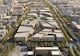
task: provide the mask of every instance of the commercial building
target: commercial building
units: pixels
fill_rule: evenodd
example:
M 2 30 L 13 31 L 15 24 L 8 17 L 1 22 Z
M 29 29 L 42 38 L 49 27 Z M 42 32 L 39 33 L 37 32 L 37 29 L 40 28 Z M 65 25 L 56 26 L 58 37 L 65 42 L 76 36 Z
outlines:
M 44 55 L 49 56 L 47 55 L 52 56 L 62 56 L 62 54 L 58 47 L 56 46 L 52 47 L 37 47 L 35 48 L 36 52 L 35 51 L 36 55 Z
M 26 26 L 20 26 L 17 32 L 30 32 L 28 33 L 33 34 L 34 33 L 34 29 L 32 27 Z
M 26 33 L 16 33 L 14 37 L 16 41 L 21 41 L 25 42 L 28 41 L 30 34 L 29 32 L 24 32 Z

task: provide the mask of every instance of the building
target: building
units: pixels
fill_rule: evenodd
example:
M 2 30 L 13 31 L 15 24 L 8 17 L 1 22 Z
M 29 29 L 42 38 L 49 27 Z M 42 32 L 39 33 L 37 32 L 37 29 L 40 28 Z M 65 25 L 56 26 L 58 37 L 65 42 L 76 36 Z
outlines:
M 34 33 L 34 29 L 32 27 L 26 26 L 20 26 L 17 32 L 30 32 L 30 34 L 33 34 Z
M 40 41 L 40 39 L 46 34 L 42 34 L 38 33 L 34 35 L 29 39 L 32 41 Z
M 54 28 L 53 27 L 53 26 L 45 22 L 41 22 L 42 26 L 42 27 L 50 29 Z
M 74 21 L 72 21 L 71 26 L 72 24 L 72 28 L 76 31 L 80 33 L 80 24 Z
M 27 41 L 29 37 L 30 33 L 28 32 L 24 32 L 26 33 L 16 33 L 14 37 L 16 38 L 16 41 Z
M 28 51 L 27 54 L 27 56 L 34 56 L 34 51 Z
M 35 52 L 36 56 L 39 55 L 52 56 L 62 56 L 62 53 L 57 46 L 53 46 L 55 47 L 37 47 L 35 48 Z M 55 52 L 56 52 L 56 53 L 55 54 Z

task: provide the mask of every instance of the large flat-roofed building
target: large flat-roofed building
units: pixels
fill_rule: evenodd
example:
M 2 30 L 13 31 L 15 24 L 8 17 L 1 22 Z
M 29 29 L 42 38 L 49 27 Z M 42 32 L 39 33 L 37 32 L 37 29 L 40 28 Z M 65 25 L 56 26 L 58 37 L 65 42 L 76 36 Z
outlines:
M 45 16 L 49 16 L 49 17 L 53 16 L 51 13 L 47 12 L 40 12 L 40 14 L 43 14 Z
M 80 25 L 75 25 L 77 31 L 80 33 Z
M 47 29 L 45 28 L 41 31 L 46 32 L 51 32 L 53 30 L 51 29 Z
M 32 16 L 38 17 L 37 13 L 30 13 L 27 15 Z
M 61 51 L 51 51 L 52 56 L 62 56 L 62 55 Z
M 10 20 L 12 16 L 6 16 L 2 17 L 2 19 L 6 20 Z
M 55 36 L 53 35 L 46 35 L 42 37 L 41 40 L 42 41 L 48 41 L 46 42 L 51 41 L 55 41 Z
M 34 35 L 29 39 L 32 41 L 40 41 L 40 39 L 46 34 L 40 34 L 38 33 Z
M 54 29 L 54 32 L 59 32 L 59 33 L 63 31 Z
M 34 29 L 38 24 L 39 26 L 39 24 L 37 20 L 34 20 L 28 24 L 33 26 Z
M 30 32 L 30 34 L 33 34 L 34 30 L 32 27 L 24 26 L 20 26 L 17 32 Z
M 55 35 L 57 39 L 57 41 L 63 42 L 64 40 L 65 42 L 64 38 L 64 34 L 61 32 L 50 32 L 47 34 L 51 35 Z
M 45 28 L 47 28 L 52 29 L 53 27 L 53 26 L 45 22 L 41 22 L 42 26 Z
M 43 9 L 45 10 L 40 10 L 40 12 L 50 12 L 50 10 L 48 9 Z
M 55 19 L 51 17 L 49 17 L 44 18 L 48 21 L 51 21 L 49 20 L 53 21 Z
M 80 33 L 80 24 L 74 21 L 73 20 L 71 24 L 74 30 Z
M 62 56 L 62 54 L 58 47 L 56 46 L 52 47 L 36 47 L 35 50 L 35 54 L 37 55 L 39 55 L 50 56 L 48 55 L 53 56 L 58 56 L 56 55 L 61 56 Z M 56 52 L 56 53 L 55 54 L 55 52 Z
M 24 32 L 26 33 L 16 33 L 15 36 L 14 36 L 16 41 L 27 41 L 29 39 L 30 33 L 28 32 Z
M 52 28 L 56 28 L 59 29 L 60 28 L 57 22 L 55 20 L 53 21 L 49 21 L 48 24 L 50 24 L 50 25 L 55 27 Z
M 47 33 L 52 32 L 52 29 L 48 29 L 44 28 L 43 30 L 38 33 L 43 34 L 49 34 Z
M 17 0 L 19 4 L 20 3 L 27 3 L 29 1 L 27 0 Z

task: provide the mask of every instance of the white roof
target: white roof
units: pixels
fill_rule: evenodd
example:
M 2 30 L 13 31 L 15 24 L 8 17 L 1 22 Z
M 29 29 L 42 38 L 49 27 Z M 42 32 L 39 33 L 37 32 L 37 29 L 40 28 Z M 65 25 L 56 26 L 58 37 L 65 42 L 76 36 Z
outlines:
M 72 21 L 72 24 L 76 25 L 78 24 L 74 21 Z
M 12 16 L 4 16 L 6 17 L 1 17 L 4 19 L 11 19 Z
M 41 12 L 42 14 L 46 14 L 52 16 L 52 14 L 47 12 Z
M 27 15 L 32 15 L 37 17 L 39 16 L 35 13 L 31 13 Z
M 49 10 L 51 10 L 47 7 L 43 9 Z
M 25 33 L 16 33 L 14 37 L 25 37 L 29 35 L 29 33 L 27 32 Z
M 44 15 L 40 14 L 40 17 L 44 17 Z
M 43 22 L 41 22 L 44 27 L 54 27 L 49 24 L 44 22 Z
M 18 0 L 18 2 L 26 2 L 26 0 Z
M 5 29 L 1 29 L 0 32 L 7 32 L 9 31 Z
M 41 31 L 52 31 L 52 29 L 46 29 L 46 28 Z
M 52 22 L 48 22 L 49 24 L 54 25 L 55 25 L 55 26 L 59 24 L 55 21 L 50 21 Z
M 28 24 L 28 21 L 22 21 L 21 25 L 24 25 Z
M 52 55 L 55 55 L 53 56 L 57 55 L 61 55 L 63 54 L 59 51 L 51 51 Z
M 34 48 L 37 50 L 58 50 L 60 49 L 56 46 L 52 47 L 38 47 Z
M 30 11 L 36 12 L 38 10 L 31 9 Z
M 17 32 L 28 32 L 32 30 L 32 27 L 22 26 L 20 26 Z
M 32 36 L 33 38 L 37 37 L 40 38 L 44 36 L 46 34 L 40 34 L 38 33 Z
M 56 37 L 64 37 L 63 33 L 53 33 L 56 34 Z
M 50 32 L 46 31 L 41 31 L 38 33 L 43 34 L 48 34 Z
M 47 19 L 52 20 L 55 18 L 49 17 L 45 18 Z
M 74 25 L 79 29 L 80 29 L 80 25 Z
M 51 11 L 49 10 L 39 10 L 42 12 L 47 11 Z
M 53 34 L 57 36 L 55 37 L 64 37 L 64 36 L 62 32 L 49 32 L 49 34 Z
M 38 23 L 37 20 L 33 20 L 33 21 L 28 24 L 30 25 L 34 26 L 33 27 Z
M 52 35 L 47 35 L 43 36 L 43 38 L 54 38 L 56 36 Z
M 27 55 L 34 55 L 34 51 L 29 51 L 28 50 Z
M 22 4 L 16 3 L 14 7 L 22 7 Z
M 63 31 L 59 30 L 54 29 L 54 32 L 61 32 Z

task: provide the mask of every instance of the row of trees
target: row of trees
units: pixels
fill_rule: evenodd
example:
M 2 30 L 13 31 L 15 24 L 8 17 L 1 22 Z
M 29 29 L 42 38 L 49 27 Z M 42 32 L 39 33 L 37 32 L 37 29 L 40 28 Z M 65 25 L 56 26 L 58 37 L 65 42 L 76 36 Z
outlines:
M 53 47 L 54 45 L 54 43 L 52 42 L 32 42 L 28 43 L 28 47 L 27 45 L 28 49 L 34 49 L 36 47 L 40 47 L 38 46 L 45 47 Z
M 69 49 L 70 54 L 69 52 L 69 55 L 74 56 L 80 56 L 80 49 L 79 51 L 80 46 L 78 44 L 75 46 L 69 46 L 68 51 Z

